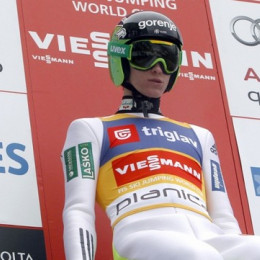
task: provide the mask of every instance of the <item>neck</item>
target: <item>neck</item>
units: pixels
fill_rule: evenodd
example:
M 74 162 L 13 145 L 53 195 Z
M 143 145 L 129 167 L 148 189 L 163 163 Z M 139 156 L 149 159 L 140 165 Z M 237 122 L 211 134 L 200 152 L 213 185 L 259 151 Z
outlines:
M 149 113 L 160 114 L 161 114 L 160 109 L 160 98 L 151 98 L 146 96 L 142 94 L 138 91 L 135 88 L 132 84 L 128 82 L 124 82 L 123 86 L 124 88 L 124 94 L 121 106 L 120 107 L 118 113 L 135 112 L 142 112 L 144 115 L 144 117 L 148 117 Z
M 142 95 L 137 97 L 132 95 L 126 95 L 128 96 L 123 96 L 122 102 L 120 107 L 117 113 L 135 112 L 139 112 L 143 113 L 145 117 L 149 117 L 149 113 L 160 114 L 161 114 L 159 106 L 160 106 L 160 98 L 149 98 Z

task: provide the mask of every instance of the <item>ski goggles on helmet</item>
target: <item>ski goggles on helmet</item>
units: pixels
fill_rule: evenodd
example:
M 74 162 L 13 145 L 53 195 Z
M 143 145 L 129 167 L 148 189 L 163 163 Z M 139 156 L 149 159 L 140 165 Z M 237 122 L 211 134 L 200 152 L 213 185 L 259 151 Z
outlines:
M 109 43 L 108 48 L 108 54 L 111 55 L 124 57 L 128 59 L 131 67 L 140 70 L 149 70 L 159 62 L 162 64 L 164 72 L 167 74 L 171 74 L 175 72 L 178 68 L 180 63 L 180 58 L 181 54 L 179 48 L 174 43 L 165 41 L 157 40 L 139 40 L 141 41 L 136 41 L 128 45 L 127 44 Z

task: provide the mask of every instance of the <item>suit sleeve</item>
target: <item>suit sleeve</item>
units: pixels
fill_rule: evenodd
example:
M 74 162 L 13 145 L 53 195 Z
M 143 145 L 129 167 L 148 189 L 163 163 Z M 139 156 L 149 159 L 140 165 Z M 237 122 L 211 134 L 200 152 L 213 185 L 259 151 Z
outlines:
M 194 126 L 192 126 L 200 140 L 202 148 L 203 159 L 202 163 L 202 167 L 204 175 L 207 200 L 207 206 L 209 214 L 212 219 L 213 223 L 219 226 L 225 233 L 234 234 L 241 234 L 241 232 L 237 221 L 234 216 L 233 212 L 225 185 L 224 179 L 222 174 L 221 167 L 214 138 L 210 131 L 206 129 Z
M 97 119 L 80 119 L 72 122 L 68 130 L 66 139 L 62 153 L 62 161 L 65 183 L 65 203 L 63 213 L 64 235 L 64 243 L 66 259 L 69 260 L 91 260 L 95 259 L 96 246 L 95 215 L 95 199 L 96 189 L 99 167 L 101 144 L 103 132 L 102 123 Z

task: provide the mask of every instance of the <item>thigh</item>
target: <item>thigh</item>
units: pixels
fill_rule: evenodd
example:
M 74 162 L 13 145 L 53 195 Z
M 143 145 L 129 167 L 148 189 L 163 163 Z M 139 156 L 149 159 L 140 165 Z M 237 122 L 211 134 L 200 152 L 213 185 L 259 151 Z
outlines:
M 189 259 L 198 260 L 223 260 L 222 256 L 219 253 L 216 249 L 208 244 L 198 240 L 195 237 L 178 232 L 154 230 L 145 230 L 147 231 L 142 231 L 131 233 L 116 245 L 115 244 L 115 248 L 120 256 L 125 257 L 122 259 L 137 260 L 156 260 L 160 259 L 165 260 L 185 260 Z
M 232 235 L 224 234 L 226 235 L 221 235 L 207 240 L 206 242 L 220 252 L 224 259 L 225 260 L 243 260 L 247 259 L 252 260 L 259 260 L 260 258 L 260 237 L 258 236 L 244 235 Z

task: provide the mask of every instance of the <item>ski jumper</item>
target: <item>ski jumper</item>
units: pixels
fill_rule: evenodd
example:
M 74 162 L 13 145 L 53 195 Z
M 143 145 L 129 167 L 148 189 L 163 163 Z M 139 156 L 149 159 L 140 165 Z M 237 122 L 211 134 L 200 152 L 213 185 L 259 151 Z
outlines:
M 113 243 L 114 259 L 149 260 L 180 260 L 195 259 L 203 260 L 232 259 L 241 260 L 250 259 L 255 260 L 260 258 L 260 239 L 253 236 L 242 236 L 237 222 L 232 211 L 223 178 L 214 138 L 208 130 L 197 126 L 178 122 L 157 114 L 149 114 L 149 118 L 144 118 L 141 113 L 122 113 L 102 118 L 88 118 L 75 120 L 69 127 L 66 140 L 62 154 L 62 159 L 65 176 L 65 205 L 63 214 L 65 251 L 67 260 L 94 260 L 97 243 L 95 227 L 95 200 L 104 209 L 111 222 L 113 230 Z

